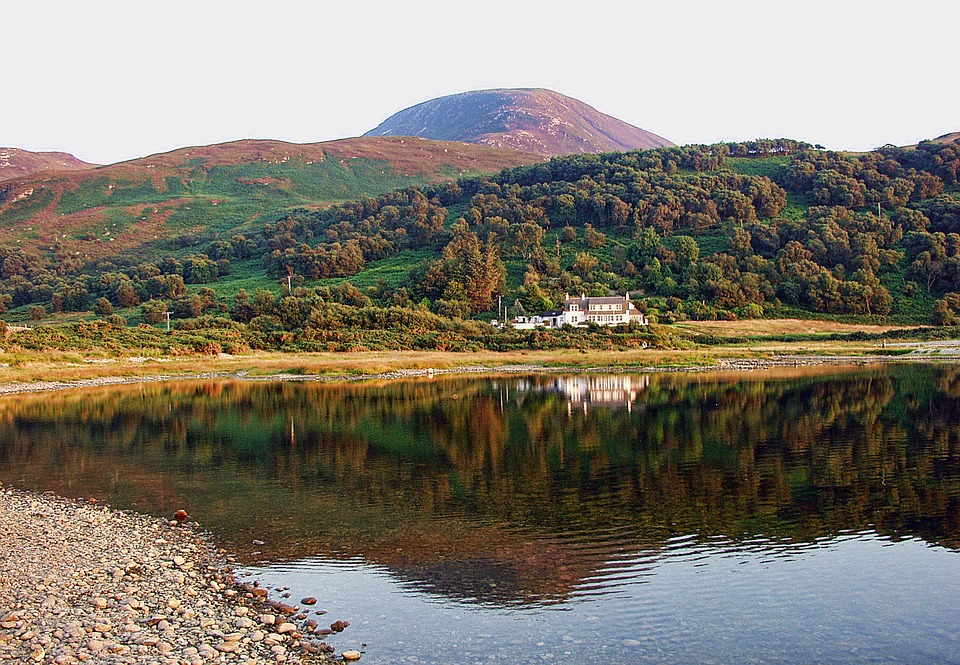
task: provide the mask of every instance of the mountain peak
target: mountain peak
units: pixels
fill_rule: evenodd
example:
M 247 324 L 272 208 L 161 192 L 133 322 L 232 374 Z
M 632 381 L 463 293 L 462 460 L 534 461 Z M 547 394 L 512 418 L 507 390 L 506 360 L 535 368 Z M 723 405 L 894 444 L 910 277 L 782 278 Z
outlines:
M 364 136 L 415 136 L 437 140 L 449 140 L 503 147 L 550 156 L 641 149 L 675 145 L 670 141 L 601 112 L 580 101 L 550 90 L 537 88 L 481 90 L 450 95 L 423 102 L 395 114 Z

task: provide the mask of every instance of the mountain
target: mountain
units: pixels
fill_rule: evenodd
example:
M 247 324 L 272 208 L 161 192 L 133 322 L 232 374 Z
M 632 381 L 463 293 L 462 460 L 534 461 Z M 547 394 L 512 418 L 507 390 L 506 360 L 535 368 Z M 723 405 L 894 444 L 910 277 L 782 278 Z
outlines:
M 87 163 L 69 154 L 60 152 L 33 152 L 17 148 L 0 148 L 0 181 L 49 170 L 70 171 L 94 168 L 96 165 Z
M 633 150 L 675 145 L 661 137 L 600 112 L 580 101 L 546 89 L 495 89 L 469 92 L 437 98 L 400 111 L 364 136 L 415 136 L 438 140 L 460 141 L 507 148 L 551 156 Z
M 249 140 L 187 148 L 83 171 L 50 171 L 10 179 L 0 183 L 0 245 L 44 252 L 57 243 L 72 254 L 91 259 L 142 249 L 146 243 L 160 249 L 197 243 L 218 234 L 244 233 L 261 223 L 281 217 L 294 208 L 316 209 L 337 201 L 377 195 L 411 185 L 423 185 L 540 161 L 541 157 L 504 148 L 396 137 L 392 138 L 357 138 L 310 144 L 298 144 L 266 140 Z

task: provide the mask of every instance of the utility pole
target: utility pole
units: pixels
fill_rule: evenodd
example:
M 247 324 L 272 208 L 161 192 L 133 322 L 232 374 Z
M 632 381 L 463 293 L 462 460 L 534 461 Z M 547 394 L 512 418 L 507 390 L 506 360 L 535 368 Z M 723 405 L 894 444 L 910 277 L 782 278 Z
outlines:
M 167 331 L 170 331 L 170 326 L 171 316 L 173 312 L 171 311 L 167 311 L 163 313 L 165 314 L 166 326 Z

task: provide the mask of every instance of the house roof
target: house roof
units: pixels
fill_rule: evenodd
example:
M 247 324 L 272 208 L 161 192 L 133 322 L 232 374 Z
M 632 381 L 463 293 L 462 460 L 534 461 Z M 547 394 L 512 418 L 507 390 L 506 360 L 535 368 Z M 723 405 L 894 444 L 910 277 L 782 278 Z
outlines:
M 574 298 L 570 298 L 565 302 L 572 302 L 592 304 L 622 304 L 626 302 L 625 298 L 621 296 L 615 297 L 594 297 Z

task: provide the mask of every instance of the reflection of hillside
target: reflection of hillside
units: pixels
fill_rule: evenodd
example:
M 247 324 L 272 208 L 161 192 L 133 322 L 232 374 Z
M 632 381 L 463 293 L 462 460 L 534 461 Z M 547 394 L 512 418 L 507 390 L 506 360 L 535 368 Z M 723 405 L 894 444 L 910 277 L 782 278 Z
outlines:
M 734 540 L 759 535 L 801 543 L 849 530 L 874 529 L 893 537 L 914 535 L 952 547 L 960 547 L 960 375 L 953 369 L 908 368 L 859 371 L 839 376 L 746 377 L 737 381 L 707 376 L 585 377 L 461 378 L 344 385 L 247 383 L 222 381 L 123 387 L 0 399 L 0 480 L 74 496 L 96 496 L 117 505 L 166 515 L 183 506 L 244 557 L 280 560 L 316 555 L 357 556 L 383 565 L 414 586 L 446 595 L 500 604 L 561 601 L 584 579 L 599 574 L 611 561 L 655 551 L 674 534 L 723 535 Z M 572 400 L 583 400 L 589 408 L 570 408 Z M 253 555 L 253 539 L 267 542 Z

